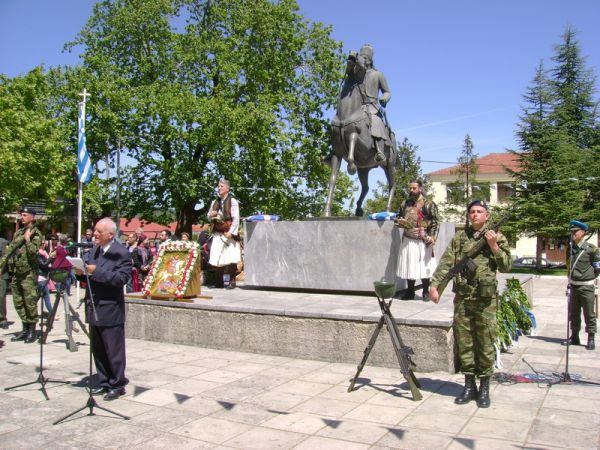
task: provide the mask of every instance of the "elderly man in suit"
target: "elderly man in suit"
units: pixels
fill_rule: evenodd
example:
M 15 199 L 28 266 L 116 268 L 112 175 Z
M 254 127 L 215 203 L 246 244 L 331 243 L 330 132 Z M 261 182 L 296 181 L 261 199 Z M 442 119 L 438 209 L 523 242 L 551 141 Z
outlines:
M 125 375 L 126 362 L 125 341 L 125 314 L 124 287 L 127 283 L 132 273 L 132 264 L 129 252 L 115 237 L 116 231 L 116 223 L 107 217 L 97 222 L 94 231 L 95 246 L 91 249 L 86 267 L 89 278 L 89 286 L 93 303 L 89 301 L 86 309 L 86 313 L 90 326 L 90 335 L 92 350 L 99 381 L 97 388 L 92 392 L 97 395 L 104 393 L 104 400 L 114 400 L 125 394 L 125 387 L 128 381 Z M 78 271 L 80 277 L 84 274 Z

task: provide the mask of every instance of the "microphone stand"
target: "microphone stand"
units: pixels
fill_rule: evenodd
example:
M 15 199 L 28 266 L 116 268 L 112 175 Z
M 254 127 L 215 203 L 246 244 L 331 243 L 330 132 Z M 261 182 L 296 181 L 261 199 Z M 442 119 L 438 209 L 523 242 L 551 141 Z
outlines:
M 35 381 L 25 383 L 5 388 L 4 390 L 7 391 L 34 384 L 39 383 L 41 386 L 39 390 L 42 392 L 47 401 L 49 397 L 46 390 L 46 384 L 49 383 L 70 384 L 70 381 L 52 380 L 45 377 L 43 373 L 43 352 L 45 340 L 44 338 L 44 331 L 43 308 L 44 301 L 40 294 L 40 328 L 41 336 L 39 340 L 38 340 L 40 347 L 39 355 L 40 359 L 39 366 L 39 375 Z M 38 293 L 42 294 L 41 293 L 38 288 Z
M 93 326 L 90 320 L 90 326 L 89 339 L 90 343 L 89 358 L 89 374 L 87 390 L 88 392 L 88 399 L 86 403 L 83 407 L 79 408 L 58 420 L 53 423 L 54 426 L 62 422 L 89 407 L 89 412 L 86 416 L 95 416 L 94 408 L 96 408 L 119 417 L 125 420 L 129 420 L 130 417 L 116 412 L 99 405 L 94 398 L 92 392 L 92 379 L 93 375 L 92 360 L 92 351 L 93 333 L 92 328 Z M 93 296 L 88 272 L 85 269 L 85 274 L 87 285 L 87 293 L 90 295 L 88 300 L 91 304 L 91 307 L 94 321 L 98 321 L 98 319 Z

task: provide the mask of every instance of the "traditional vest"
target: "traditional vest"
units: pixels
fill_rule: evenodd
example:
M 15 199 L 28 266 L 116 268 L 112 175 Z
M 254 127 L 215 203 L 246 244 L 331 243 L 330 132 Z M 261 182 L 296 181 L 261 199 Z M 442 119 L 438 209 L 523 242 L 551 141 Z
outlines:
M 421 239 L 426 236 L 419 235 L 419 227 L 428 230 L 430 223 L 424 212 L 425 198 L 421 195 L 412 206 L 407 206 L 411 203 L 407 201 L 404 208 L 404 218 L 408 225 L 404 232 L 404 236 L 413 239 Z
M 225 199 L 217 198 L 213 203 L 211 210 L 220 213 L 211 220 L 213 225 L 213 230 L 217 232 L 222 233 L 228 232 L 230 228 L 232 223 L 231 206 L 231 196 L 229 193 Z

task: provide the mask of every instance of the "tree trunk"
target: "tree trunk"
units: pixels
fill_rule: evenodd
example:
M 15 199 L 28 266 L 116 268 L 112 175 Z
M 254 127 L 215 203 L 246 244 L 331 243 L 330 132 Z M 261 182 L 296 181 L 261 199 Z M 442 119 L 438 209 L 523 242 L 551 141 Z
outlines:
M 179 211 L 177 220 L 177 224 L 175 232 L 179 237 L 182 232 L 187 232 L 191 238 L 192 234 L 192 226 L 197 223 L 199 215 L 199 211 L 195 211 L 195 205 L 187 205 Z

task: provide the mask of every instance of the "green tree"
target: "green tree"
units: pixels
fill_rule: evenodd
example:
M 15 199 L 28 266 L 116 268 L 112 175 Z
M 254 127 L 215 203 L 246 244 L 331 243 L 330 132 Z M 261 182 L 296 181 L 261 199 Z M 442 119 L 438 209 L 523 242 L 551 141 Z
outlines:
M 572 137 L 580 148 L 589 148 L 593 141 L 598 118 L 597 111 L 597 102 L 593 99 L 595 79 L 592 71 L 586 67 L 586 61 L 582 54 L 579 42 L 576 39 L 576 32 L 568 27 L 563 34 L 563 42 L 555 47 L 555 54 L 552 59 L 555 64 L 551 71 L 550 81 L 554 98 L 552 110 L 549 117 L 553 126 L 562 130 L 568 135 Z
M 520 152 L 514 152 L 519 156 L 520 170 L 512 172 L 517 182 L 514 203 L 517 212 L 513 215 L 518 219 L 516 224 L 523 233 L 537 236 L 537 256 L 540 261 L 542 250 L 542 239 L 546 237 L 564 237 L 569 219 L 577 218 L 598 223 L 598 210 L 594 201 L 596 177 L 598 170 L 596 139 L 598 126 L 598 119 L 593 98 L 594 86 L 594 77 L 586 66 L 573 30 L 567 28 L 563 36 L 563 43 L 555 47 L 554 66 L 547 72 L 542 63 L 538 66 L 532 83 L 524 96 L 525 103 L 517 133 L 520 145 Z
M 74 175 L 75 161 L 76 156 L 67 123 L 62 116 L 61 104 L 57 100 L 56 91 L 60 78 L 59 69 L 45 73 L 43 67 L 36 67 L 25 75 L 11 78 L 0 74 L 0 214 L 11 213 L 28 201 L 46 201 L 46 214 L 57 215 L 63 213 L 64 199 L 74 199 L 76 191 L 76 183 Z
M 424 193 L 428 190 L 428 181 L 422 172 L 421 163 L 421 158 L 417 156 L 418 146 L 413 144 L 406 137 L 398 147 L 398 154 L 396 162 L 396 170 L 394 183 L 396 187 L 395 195 L 392 204 L 392 211 L 399 211 L 401 207 L 408 197 L 408 186 L 410 181 L 415 180 L 421 180 L 424 184 Z M 373 192 L 373 198 L 368 200 L 365 205 L 365 211 L 369 214 L 386 210 L 389 193 L 389 189 L 386 183 L 378 181 L 378 186 Z
M 447 200 L 441 209 L 441 215 L 445 220 L 459 222 L 463 216 L 468 221 L 468 215 L 466 207 L 472 199 L 481 199 L 489 201 L 490 193 L 490 187 L 489 183 L 477 180 L 477 174 L 479 169 L 477 161 L 478 155 L 474 150 L 474 145 L 469 133 L 465 137 L 461 153 L 457 160 L 458 164 L 457 168 L 453 173 L 458 177 L 455 182 L 447 184 L 448 195 Z
M 286 219 L 318 214 L 325 197 L 324 192 L 329 170 L 320 162 L 329 145 L 329 125 L 322 113 L 333 105 L 343 73 L 343 60 L 340 43 L 330 38 L 331 29 L 319 23 L 310 23 L 297 13 L 296 1 L 193 0 L 113 0 L 96 4 L 93 15 L 70 48 L 83 45 L 82 56 L 89 83 L 95 86 L 95 100 L 89 103 L 91 122 L 96 121 L 96 149 L 98 153 L 112 155 L 119 146 L 135 162 L 124 172 L 123 210 L 129 217 L 139 213 L 143 218 L 164 222 L 177 219 L 179 231 L 187 230 L 205 215 L 219 177 L 228 178 L 241 204 L 242 215 L 260 212 L 282 214 Z M 351 193 L 349 184 L 342 184 L 336 197 L 338 210 Z

